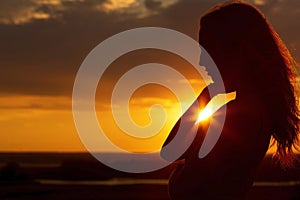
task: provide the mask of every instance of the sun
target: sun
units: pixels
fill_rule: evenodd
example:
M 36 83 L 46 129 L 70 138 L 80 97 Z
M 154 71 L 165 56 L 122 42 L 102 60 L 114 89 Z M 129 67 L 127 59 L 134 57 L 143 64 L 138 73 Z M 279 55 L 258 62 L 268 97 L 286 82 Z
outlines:
M 212 109 L 207 106 L 208 107 L 206 107 L 201 111 L 200 112 L 197 119 L 195 123 L 197 124 L 198 123 L 206 120 L 212 116 L 214 112 L 213 111 Z
M 232 93 L 220 94 L 219 94 L 213 97 L 208 103 L 205 107 L 205 108 L 200 111 L 197 119 L 195 123 L 196 124 L 197 124 L 204 121 L 209 119 L 213 114 L 223 106 L 229 102 L 236 99 L 236 92 L 230 92 Z

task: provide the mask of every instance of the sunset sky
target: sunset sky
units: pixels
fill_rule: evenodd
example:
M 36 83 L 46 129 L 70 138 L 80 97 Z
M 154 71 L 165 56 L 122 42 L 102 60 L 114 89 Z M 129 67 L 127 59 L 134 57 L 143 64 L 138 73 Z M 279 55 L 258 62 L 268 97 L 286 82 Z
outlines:
M 72 89 L 76 74 L 83 60 L 94 47 L 107 38 L 122 31 L 134 28 L 150 26 L 170 28 L 188 35 L 197 41 L 199 26 L 199 18 L 207 10 L 214 5 L 223 1 L 211 0 L 0 0 L 0 151 L 42 151 L 69 152 L 86 151 L 76 131 L 72 115 Z M 131 114 L 138 125 L 147 125 L 150 121 L 147 113 L 150 106 L 158 103 L 164 105 L 169 115 L 167 122 L 161 132 L 147 142 L 135 141 L 118 131 L 109 117 L 107 104 L 114 84 L 122 73 L 136 65 L 150 62 L 159 61 L 178 70 L 187 77 L 197 93 L 201 91 L 203 84 L 188 63 L 169 53 L 147 50 L 142 50 L 121 57 L 110 66 L 110 70 L 102 78 L 97 91 L 96 104 L 97 116 L 108 131 L 113 142 L 122 148 L 135 151 L 157 149 L 166 137 L 169 130 L 178 117 L 178 105 L 173 94 L 164 88 L 156 85 L 145 86 L 136 91 L 131 100 Z M 284 41 L 296 59 L 300 62 L 300 0 L 248 0 L 261 9 Z

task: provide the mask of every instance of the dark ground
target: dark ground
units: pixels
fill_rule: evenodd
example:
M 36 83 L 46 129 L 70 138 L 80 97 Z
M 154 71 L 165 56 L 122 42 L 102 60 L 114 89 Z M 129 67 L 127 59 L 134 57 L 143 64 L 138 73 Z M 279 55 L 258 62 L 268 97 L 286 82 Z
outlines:
M 166 182 L 174 166 L 171 165 L 158 171 L 144 174 L 132 174 L 120 172 L 111 169 L 103 165 L 88 154 L 61 154 L 49 153 L 45 154 L 33 153 L 2 153 L 0 156 L 0 200 L 5 199 L 9 200 L 16 199 L 50 199 L 131 199 L 135 200 L 140 199 L 144 200 L 157 199 L 168 199 Z M 267 156 L 259 169 L 255 183 L 249 194 L 248 199 L 267 200 L 300 200 L 300 164 L 288 170 L 283 170 Z M 111 185 L 97 184 L 100 180 L 101 183 L 111 180 L 129 180 L 134 181 L 129 185 L 120 183 Z M 164 183 L 152 184 L 147 183 L 139 184 L 134 182 L 136 180 L 150 180 L 149 179 L 160 180 Z M 57 184 L 46 180 L 55 180 L 62 181 Z M 86 185 L 84 181 L 88 181 Z

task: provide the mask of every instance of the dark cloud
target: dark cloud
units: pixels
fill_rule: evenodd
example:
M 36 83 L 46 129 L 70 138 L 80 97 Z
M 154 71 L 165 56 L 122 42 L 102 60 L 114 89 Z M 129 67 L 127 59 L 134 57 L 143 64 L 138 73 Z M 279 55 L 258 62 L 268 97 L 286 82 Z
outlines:
M 145 7 L 150 10 L 157 10 L 161 8 L 162 3 L 161 1 L 153 0 L 145 0 L 144 3 L 145 3 Z
M 170 28 L 184 33 L 192 37 L 197 40 L 198 34 L 200 16 L 208 9 L 221 1 L 215 0 L 182 0 L 166 7 L 161 6 L 158 0 L 146 0 L 145 3 L 148 9 L 156 9 L 160 7 L 159 11 L 154 15 L 144 15 L 141 17 L 140 13 L 132 12 L 106 12 L 96 7 L 105 1 L 59 1 L 58 5 L 31 3 L 36 1 L 22 1 L 23 5 L 16 5 L 19 18 L 13 18 L 11 12 L 0 12 L 0 93 L 23 94 L 54 95 L 71 95 L 72 88 L 76 73 L 80 66 L 83 60 L 94 47 L 107 38 L 124 30 L 140 27 L 153 26 Z M 298 0 L 281 1 L 281 0 L 259 6 L 274 26 L 276 30 L 284 40 L 288 46 L 293 47 L 292 52 L 299 61 L 300 59 L 299 51 L 300 47 L 300 24 L 298 21 L 300 14 L 299 10 L 300 6 Z M 33 15 L 23 15 L 25 10 L 30 10 L 31 12 L 48 14 L 50 17 L 44 18 Z M 12 9 L 12 6 L 7 7 L 5 3 L 12 1 L 10 0 L 0 1 L 1 9 Z M 28 20 L 26 23 L 13 23 L 20 18 Z M 4 20 L 11 18 L 11 20 Z

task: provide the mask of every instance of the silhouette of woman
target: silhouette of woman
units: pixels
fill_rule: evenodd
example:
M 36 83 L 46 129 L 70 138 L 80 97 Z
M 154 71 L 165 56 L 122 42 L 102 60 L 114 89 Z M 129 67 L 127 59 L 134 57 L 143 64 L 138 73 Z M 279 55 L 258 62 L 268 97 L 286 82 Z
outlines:
M 289 165 L 293 154 L 292 149 L 296 145 L 299 129 L 299 113 L 294 83 L 293 69 L 296 64 L 285 45 L 261 12 L 249 4 L 239 1 L 231 1 L 216 6 L 201 18 L 200 23 L 199 42 L 210 55 L 218 67 L 223 79 L 226 92 L 236 91 L 237 96 L 235 101 L 228 103 L 225 122 L 220 138 L 213 149 L 206 157 L 199 159 L 198 154 L 208 123 L 200 123 L 196 137 L 191 145 L 181 158 L 184 164 L 179 165 L 170 177 L 169 184 L 169 195 L 173 199 L 244 199 L 248 190 L 252 185 L 256 170 L 266 153 L 272 137 L 277 146 L 276 156 L 282 165 Z M 209 94 L 206 88 L 197 99 L 201 105 L 209 102 Z M 178 121 L 166 141 L 164 146 L 170 142 L 176 133 L 178 126 Z

